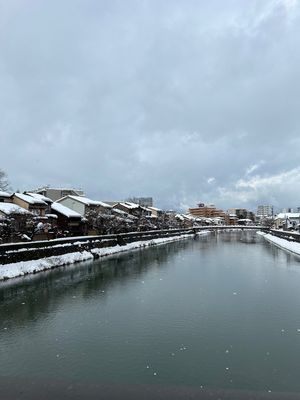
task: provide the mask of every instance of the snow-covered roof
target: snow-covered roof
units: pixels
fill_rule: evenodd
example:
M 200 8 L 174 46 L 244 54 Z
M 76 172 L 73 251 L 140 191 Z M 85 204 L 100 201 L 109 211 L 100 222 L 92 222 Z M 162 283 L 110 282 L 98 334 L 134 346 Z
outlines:
M 25 209 L 15 204 L 11 203 L 0 203 L 0 212 L 6 215 L 15 214 L 26 214 L 30 215 L 31 213 Z
M 183 217 L 190 220 L 194 220 L 197 219 L 193 216 L 187 214 L 183 214 Z
M 28 196 L 35 198 L 36 200 L 40 200 L 47 203 L 51 203 L 54 201 L 49 198 L 43 195 L 36 193 L 26 192 L 26 195 L 30 195 Z
M 127 216 L 128 215 L 125 211 L 115 208 L 114 207 L 113 212 L 123 215 Z
M 81 219 L 81 215 L 80 214 L 65 206 L 59 203 L 55 202 L 51 204 L 51 209 L 69 218 L 76 218 L 76 217 Z
M 46 205 L 48 204 L 39 199 L 34 198 L 29 195 L 18 193 L 14 193 L 14 196 L 28 203 L 28 204 L 37 205 Z
M 52 218 L 57 219 L 57 215 L 55 214 L 45 214 L 45 217 L 50 218 Z
M 275 219 L 279 219 L 294 218 L 300 218 L 300 213 L 279 213 L 275 218 Z
M 135 209 L 140 207 L 139 204 L 128 202 L 119 202 L 121 203 L 117 203 L 129 209 Z
M 112 208 L 112 206 L 111 205 L 101 201 L 97 201 L 98 204 L 103 207 L 108 208 Z
M 11 194 L 8 193 L 3 191 L 0 191 L 0 197 L 4 197 L 8 198 L 11 197 Z
M 70 198 L 74 200 L 82 203 L 88 206 L 92 205 L 97 206 L 101 206 L 107 208 L 112 208 L 112 206 L 106 203 L 99 201 L 92 200 L 86 197 L 82 196 L 80 196 L 68 195 L 58 200 L 58 203 L 66 198 Z
M 152 210 L 157 211 L 163 211 L 160 209 L 152 206 L 149 206 L 146 208 Z

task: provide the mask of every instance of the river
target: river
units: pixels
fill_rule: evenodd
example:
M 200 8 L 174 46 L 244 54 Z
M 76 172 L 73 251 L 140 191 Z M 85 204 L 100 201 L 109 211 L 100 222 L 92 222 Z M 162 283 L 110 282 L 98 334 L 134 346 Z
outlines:
M 300 260 L 266 242 L 254 232 L 224 232 L 112 256 L 93 262 L 83 263 L 0 283 L 0 377 L 12 379 L 18 386 L 18 381 L 35 378 L 52 381 L 117 383 L 170 385 L 265 391 L 300 392 L 299 368 L 300 356 Z

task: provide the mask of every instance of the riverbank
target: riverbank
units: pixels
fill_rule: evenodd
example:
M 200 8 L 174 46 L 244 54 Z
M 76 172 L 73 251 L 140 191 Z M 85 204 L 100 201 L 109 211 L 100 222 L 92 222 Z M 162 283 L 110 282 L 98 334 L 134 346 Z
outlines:
M 41 259 L 27 261 L 23 261 L 1 265 L 0 266 L 0 281 L 9 279 L 29 274 L 34 274 L 43 271 L 79 262 L 91 260 L 117 253 L 152 246 L 159 245 L 193 237 L 195 234 L 184 234 L 176 236 L 160 238 L 148 240 L 131 242 L 121 246 L 119 245 L 92 249 L 68 253 L 57 256 L 46 257 Z M 201 231 L 196 234 L 199 235 L 206 235 L 210 233 L 210 231 Z
M 280 238 L 275 236 L 271 234 L 267 234 L 262 232 L 257 232 L 258 235 L 263 236 L 264 239 L 282 249 L 290 252 L 296 255 L 300 255 L 300 243 L 295 242 Z

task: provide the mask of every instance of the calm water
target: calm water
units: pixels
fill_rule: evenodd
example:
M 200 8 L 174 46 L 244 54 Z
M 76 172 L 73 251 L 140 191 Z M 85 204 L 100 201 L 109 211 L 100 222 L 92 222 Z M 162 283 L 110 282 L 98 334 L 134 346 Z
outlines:
M 266 243 L 253 233 L 221 233 L 221 234 L 178 242 L 112 257 L 92 263 L 86 263 L 0 284 L 0 376 L 18 379 L 34 378 L 38 379 L 112 383 L 144 383 L 168 385 L 189 385 L 206 387 L 300 392 L 300 263 L 298 259 Z

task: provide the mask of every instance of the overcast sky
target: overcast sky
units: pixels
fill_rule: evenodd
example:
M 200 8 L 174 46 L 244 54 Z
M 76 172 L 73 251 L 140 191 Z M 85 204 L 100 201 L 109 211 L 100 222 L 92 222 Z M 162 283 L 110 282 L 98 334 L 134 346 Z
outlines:
M 163 0 L 0 0 L 0 167 L 6 171 L 13 189 L 26 190 L 45 185 L 82 187 L 90 198 L 102 200 L 116 200 L 132 196 L 153 196 L 156 206 L 184 209 L 199 202 L 215 203 L 219 208 L 246 207 L 255 210 L 258 204 L 272 204 L 277 207 L 300 207 L 300 5 L 297 0 Z

